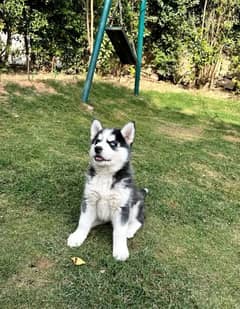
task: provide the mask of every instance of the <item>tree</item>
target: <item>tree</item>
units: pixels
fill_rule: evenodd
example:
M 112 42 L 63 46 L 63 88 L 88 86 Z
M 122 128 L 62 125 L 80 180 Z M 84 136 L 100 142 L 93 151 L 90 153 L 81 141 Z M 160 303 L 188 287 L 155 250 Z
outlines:
M 231 35 L 233 27 L 240 24 L 238 12 L 239 12 L 240 0 L 197 0 L 193 1 L 187 0 L 153 0 L 149 7 L 147 24 L 148 34 L 146 40 L 147 50 L 145 54 L 150 64 L 157 72 L 161 79 L 169 79 L 175 82 L 183 81 L 188 84 L 193 84 L 198 87 L 205 85 L 212 87 L 216 78 L 218 77 L 223 59 L 233 52 L 236 42 L 232 42 Z
M 93 49 L 94 35 L 94 5 L 93 0 L 86 0 L 86 22 L 87 34 L 89 49 L 90 54 L 92 54 Z
M 16 29 L 21 19 L 25 5 L 25 1 L 23 0 L 17 0 L 19 1 L 13 0 L 4 0 L 0 5 L 0 20 L 1 18 L 3 25 L 3 29 L 1 30 L 7 34 L 7 36 L 6 45 L 4 51 L 4 61 L 7 62 L 8 60 L 10 50 L 11 46 L 11 40 L 12 34 Z
M 153 0 L 148 8 L 148 14 L 146 26 L 147 28 L 146 40 L 145 41 L 146 51 L 145 55 L 147 60 L 158 74 L 160 79 L 165 79 L 177 82 L 177 69 L 181 54 L 185 52 L 188 48 L 187 45 L 188 39 L 191 34 L 191 24 L 193 19 L 191 15 L 199 1 L 197 0 L 193 1 L 187 0 Z
M 224 56 L 233 52 L 233 45 L 231 41 L 231 33 L 234 25 L 239 24 L 238 12 L 240 4 L 240 0 L 218 0 L 210 1 L 204 0 L 203 5 L 203 11 L 201 23 L 201 31 L 196 31 L 196 38 L 195 42 L 198 46 L 196 50 L 197 51 L 195 59 L 196 77 L 196 86 L 207 84 L 211 87 L 214 85 L 215 78 L 218 76 Z

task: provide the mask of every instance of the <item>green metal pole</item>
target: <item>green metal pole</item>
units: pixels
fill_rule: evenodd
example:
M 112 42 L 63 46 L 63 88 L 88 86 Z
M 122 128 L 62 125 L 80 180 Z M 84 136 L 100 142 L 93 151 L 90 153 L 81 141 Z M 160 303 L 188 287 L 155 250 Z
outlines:
M 140 11 L 138 29 L 138 33 L 137 52 L 137 60 L 135 76 L 135 82 L 134 93 L 136 96 L 139 95 L 139 89 L 140 81 L 141 69 L 142 57 L 143 45 L 144 27 L 144 23 L 146 8 L 146 4 L 147 0 L 141 0 Z
M 91 57 L 88 71 L 83 91 L 82 100 L 85 103 L 87 103 L 89 95 L 95 69 L 100 49 L 104 34 L 106 24 L 110 9 L 111 8 L 112 0 L 105 0 L 100 21 L 99 26 L 94 45 L 93 52 Z

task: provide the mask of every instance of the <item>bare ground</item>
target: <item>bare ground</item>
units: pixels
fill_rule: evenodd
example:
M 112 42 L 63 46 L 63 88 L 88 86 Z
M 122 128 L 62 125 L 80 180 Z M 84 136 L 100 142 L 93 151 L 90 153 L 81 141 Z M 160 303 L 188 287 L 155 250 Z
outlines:
M 32 76 L 30 76 L 30 80 L 28 80 L 28 76 L 25 74 L 2 74 L 0 80 L 0 96 L 5 94 L 4 86 L 9 82 L 17 83 L 26 87 L 35 87 L 38 92 L 49 92 L 54 91 L 54 89 L 46 86 L 47 85 L 41 81 L 52 79 L 59 80 L 68 83 L 73 83 L 79 81 L 85 81 L 85 75 L 76 75 L 56 74 L 50 73 L 40 74 L 42 73 Z M 207 89 L 184 89 L 183 87 L 167 82 L 150 80 L 142 78 L 140 86 L 142 90 L 152 90 L 160 92 L 160 93 L 173 92 L 177 93 L 184 92 L 198 95 L 199 94 L 210 97 L 217 98 L 230 98 L 234 96 L 229 92 L 223 91 L 220 89 L 215 89 L 211 90 Z M 120 85 L 132 89 L 134 88 L 134 78 L 124 77 L 120 79 L 115 77 L 109 77 L 103 78 L 95 75 L 95 80 L 111 83 L 115 85 Z

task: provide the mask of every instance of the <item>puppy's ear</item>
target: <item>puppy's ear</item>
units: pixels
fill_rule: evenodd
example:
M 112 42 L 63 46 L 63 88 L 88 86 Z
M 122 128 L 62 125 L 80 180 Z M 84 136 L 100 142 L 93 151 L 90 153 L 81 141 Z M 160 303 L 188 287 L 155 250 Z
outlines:
M 125 140 L 128 145 L 131 145 L 133 143 L 135 135 L 135 124 L 134 122 L 130 122 L 128 123 L 121 129 L 121 133 Z
M 91 140 L 93 140 L 97 133 L 103 129 L 101 124 L 100 121 L 96 120 L 95 119 L 92 123 L 91 128 Z

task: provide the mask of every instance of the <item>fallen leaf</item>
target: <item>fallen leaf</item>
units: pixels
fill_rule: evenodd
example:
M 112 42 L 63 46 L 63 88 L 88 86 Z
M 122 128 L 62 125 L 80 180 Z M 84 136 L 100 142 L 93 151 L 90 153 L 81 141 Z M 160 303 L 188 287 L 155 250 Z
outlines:
M 73 264 L 78 266 L 86 264 L 86 262 L 80 258 L 78 257 L 72 257 L 71 259 L 73 263 Z

